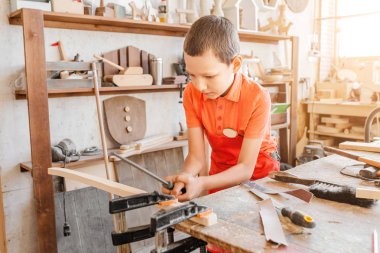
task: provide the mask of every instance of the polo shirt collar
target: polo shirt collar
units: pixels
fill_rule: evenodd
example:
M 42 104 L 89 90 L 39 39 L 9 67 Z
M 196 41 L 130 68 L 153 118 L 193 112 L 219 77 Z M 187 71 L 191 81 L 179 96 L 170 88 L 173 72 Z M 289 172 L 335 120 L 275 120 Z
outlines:
M 223 98 L 234 102 L 238 102 L 240 98 L 241 84 L 242 73 L 236 73 L 234 79 L 234 80 L 230 89 L 226 95 Z M 204 101 L 210 99 L 206 96 L 203 96 Z

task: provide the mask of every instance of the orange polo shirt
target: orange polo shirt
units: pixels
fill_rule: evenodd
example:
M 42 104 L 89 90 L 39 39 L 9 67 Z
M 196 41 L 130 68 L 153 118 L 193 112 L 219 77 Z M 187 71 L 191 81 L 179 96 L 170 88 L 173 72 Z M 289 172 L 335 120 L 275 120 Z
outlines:
M 219 97 L 215 99 L 210 99 L 203 95 L 202 123 L 199 113 L 200 109 L 201 92 L 191 83 L 188 84 L 184 92 L 184 99 L 183 101 L 185 110 L 187 126 L 188 128 L 203 127 L 209 132 L 218 135 L 222 135 L 223 128 L 232 128 L 236 130 L 238 115 L 239 113 L 239 126 L 238 133 L 245 138 L 263 138 L 262 144 L 260 150 L 261 152 L 270 153 L 274 152 L 277 146 L 274 139 L 270 135 L 271 124 L 270 119 L 271 102 L 269 92 L 259 84 L 250 80 L 239 72 L 235 77 L 234 81 L 230 90 L 224 97 Z

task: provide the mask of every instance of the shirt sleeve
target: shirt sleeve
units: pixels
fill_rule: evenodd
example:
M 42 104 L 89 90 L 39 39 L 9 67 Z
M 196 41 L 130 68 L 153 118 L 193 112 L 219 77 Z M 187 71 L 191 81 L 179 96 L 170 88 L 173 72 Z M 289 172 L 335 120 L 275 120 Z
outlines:
M 194 90 L 191 83 L 185 88 L 184 93 L 183 104 L 185 112 L 187 127 L 188 128 L 190 128 L 201 127 L 202 125 L 201 121 L 198 114 L 199 114 L 199 107 L 198 102 L 193 90 Z
M 255 109 L 254 109 L 248 122 L 244 137 L 249 138 L 263 138 L 265 135 L 267 129 L 270 122 L 270 114 L 271 102 L 269 92 L 266 90 L 262 90 L 262 91 L 258 99 L 256 100 L 255 105 Z

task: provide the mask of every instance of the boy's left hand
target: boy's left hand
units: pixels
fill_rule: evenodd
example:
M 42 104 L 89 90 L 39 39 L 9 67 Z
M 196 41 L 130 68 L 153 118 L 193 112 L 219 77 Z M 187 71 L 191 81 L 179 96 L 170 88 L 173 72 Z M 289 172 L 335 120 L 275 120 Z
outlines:
M 177 197 L 180 202 L 188 201 L 201 195 L 201 194 L 204 190 L 204 188 L 203 177 L 195 177 L 191 175 L 187 174 L 179 174 L 175 179 L 175 183 L 182 182 L 185 186 L 186 190 L 185 194 L 178 195 Z

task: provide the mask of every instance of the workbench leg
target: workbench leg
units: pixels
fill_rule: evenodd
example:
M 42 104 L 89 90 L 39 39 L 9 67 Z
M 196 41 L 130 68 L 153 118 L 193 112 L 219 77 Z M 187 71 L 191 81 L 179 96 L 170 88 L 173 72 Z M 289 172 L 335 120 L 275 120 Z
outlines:
M 32 171 L 34 194 L 37 217 L 37 229 L 39 252 L 44 253 L 57 253 L 56 229 L 55 220 L 54 197 L 52 178 L 48 173 L 47 168 L 51 167 L 51 151 L 47 88 L 46 65 L 44 42 L 44 27 L 43 12 L 39 10 L 23 9 L 22 14 L 23 33 L 24 39 L 25 66 L 29 123 L 32 164 Z
M 126 212 L 120 212 L 122 213 L 117 213 L 112 215 L 113 217 L 113 223 L 115 232 L 120 233 L 124 232 L 128 230 L 128 227 L 126 221 Z M 123 245 L 117 246 L 117 253 L 132 253 L 130 244 L 125 244 Z M 112 162 L 112 168 L 114 176 L 113 181 L 120 182 L 115 163 L 116 162 Z M 114 199 L 114 196 L 110 195 L 110 199 Z

